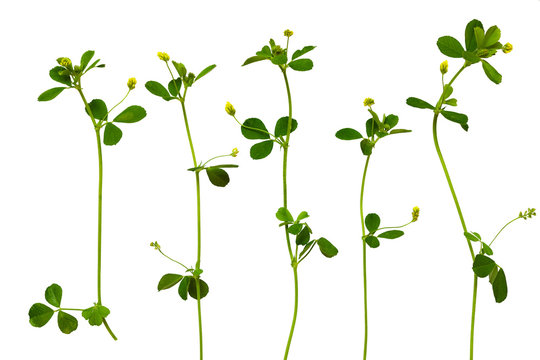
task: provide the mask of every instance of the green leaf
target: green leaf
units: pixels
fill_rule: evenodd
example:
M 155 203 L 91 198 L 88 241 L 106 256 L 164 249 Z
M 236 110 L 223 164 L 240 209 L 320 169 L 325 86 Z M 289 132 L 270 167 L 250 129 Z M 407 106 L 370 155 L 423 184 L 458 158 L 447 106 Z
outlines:
M 453 92 L 453 88 L 449 85 L 447 83 L 444 87 L 443 94 L 443 100 L 445 100 L 450 97 Z
M 296 50 L 293 54 L 292 56 L 292 60 L 293 60 L 305 54 L 310 51 L 311 51 L 317 47 L 315 46 L 305 46 L 304 48 L 300 50 Z
M 256 118 L 249 118 L 244 121 L 243 125 L 241 128 L 242 135 L 246 138 L 251 140 L 258 139 L 269 139 L 270 137 L 267 129 L 264 124 L 260 119 Z
M 482 250 L 488 255 L 493 255 L 493 251 L 489 245 L 483 242 L 482 243 Z
M 394 134 L 407 133 L 413 132 L 411 131 L 413 130 L 401 129 L 394 129 L 389 132 L 390 135 Z
M 100 99 L 94 99 L 89 103 L 88 104 L 90 109 L 95 119 L 102 120 L 106 120 L 107 118 L 108 112 L 107 107 L 104 101 Z M 85 108 L 86 113 L 90 116 L 87 109 Z
M 292 61 L 287 65 L 292 69 L 298 71 L 308 71 L 312 69 L 314 64 L 312 60 L 310 59 L 300 59 Z
M 122 133 L 121 129 L 112 123 L 107 123 L 105 126 L 104 134 L 103 139 L 103 143 L 106 145 L 116 145 L 121 139 L 123 134 Z
M 365 242 L 372 248 L 376 248 L 380 246 L 380 242 L 377 237 L 370 235 L 365 238 Z
M 482 59 L 482 66 L 484 71 L 486 75 L 490 80 L 496 84 L 500 84 L 502 80 L 502 75 L 498 73 L 496 69 L 486 61 Z
M 492 284 L 493 293 L 496 301 L 497 303 L 501 303 L 502 302 L 506 299 L 508 292 L 506 277 L 503 269 L 501 267 L 498 271 L 496 276 Z
M 209 288 L 206 282 L 205 282 L 201 279 L 199 279 L 200 295 L 200 299 L 206 297 L 209 291 Z M 192 298 L 197 299 L 196 279 L 195 281 L 195 278 L 194 281 L 190 281 L 188 291 L 189 294 Z
M 275 56 L 270 59 L 273 64 L 278 65 L 283 65 L 287 63 L 287 56 L 286 52 L 283 52 L 279 55 Z
M 82 54 L 80 63 L 80 67 L 83 72 L 90 61 L 93 57 L 95 53 L 95 51 L 91 50 L 89 50 Z
M 85 73 L 92 69 L 92 68 L 97 67 L 95 66 L 99 63 L 100 59 L 95 60 L 86 70 Z M 104 67 L 104 65 L 102 66 L 100 65 L 99 67 Z
M 181 281 L 179 285 L 178 291 L 179 295 L 183 300 L 187 300 L 188 293 L 188 289 L 192 278 L 191 276 L 185 276 Z
M 151 93 L 168 101 L 171 100 L 171 96 L 167 90 L 163 85 L 158 82 L 154 81 L 149 81 L 145 83 L 145 85 L 146 89 Z
M 296 220 L 297 223 L 304 219 L 309 217 L 309 215 L 306 211 L 302 211 L 298 216 Z
M 474 30 L 475 39 L 477 44 L 478 49 L 479 48 L 483 48 L 484 46 L 484 32 L 483 28 L 477 27 L 475 27 Z
M 266 157 L 270 154 L 273 148 L 273 142 L 272 140 L 268 140 L 256 144 L 251 147 L 250 150 L 250 154 L 251 158 L 256 160 L 265 158 Z
M 48 287 L 45 292 L 45 298 L 48 303 L 54 306 L 59 308 L 61 303 L 62 295 L 62 288 L 58 285 L 54 283 Z
M 179 78 L 177 78 L 177 79 L 169 81 L 168 86 L 169 93 L 174 97 L 175 97 L 179 94 L 180 88 L 181 90 L 182 80 Z
M 58 67 L 55 67 L 49 71 L 49 75 L 53 80 L 71 87 L 72 84 L 71 79 L 69 75 L 60 75 L 60 72 L 62 72 L 66 69 L 60 66 L 56 66 Z
M 36 303 L 31 306 L 28 313 L 29 317 L 29 321 L 32 326 L 37 327 L 41 327 L 45 325 L 52 317 L 54 313 L 54 311 L 46 305 L 41 303 Z
M 444 103 L 444 104 L 452 106 L 457 106 L 457 99 L 453 98 L 451 99 L 447 99 Z
M 303 227 L 303 225 L 301 224 L 292 224 L 288 229 L 288 231 L 290 234 L 297 235 L 299 234 Z
M 194 81 L 195 82 L 207 74 L 217 66 L 214 64 L 207 67 L 198 74 Z
M 362 137 L 361 133 L 354 129 L 350 128 L 343 128 L 336 132 L 335 136 L 339 139 L 344 140 L 354 140 L 362 138 Z
M 219 165 L 215 165 L 211 166 L 213 168 L 238 168 L 239 166 L 240 165 L 232 164 L 223 164 Z
M 393 114 L 389 114 L 384 120 L 384 124 L 386 124 L 390 126 L 390 130 L 391 129 L 397 125 L 399 121 L 399 117 L 398 116 Z
M 307 245 L 310 239 L 310 232 L 308 227 L 304 226 L 304 227 L 296 237 L 296 239 L 295 241 L 297 245 Z
M 367 156 L 371 155 L 374 144 L 371 140 L 367 139 L 363 139 L 360 143 L 360 146 L 363 154 Z
M 294 222 L 294 219 L 289 210 L 284 207 L 280 207 L 276 213 L 276 218 L 281 221 L 292 222 Z
M 429 109 L 433 110 L 436 108 L 435 107 L 425 101 L 418 98 L 413 97 L 409 97 L 406 101 L 407 105 L 418 108 L 423 109 Z
M 469 240 L 475 242 L 481 241 L 481 237 L 479 236 L 477 236 L 477 234 L 473 232 L 464 232 L 464 236 Z
M 481 59 L 479 56 L 474 53 L 466 51 L 463 54 L 463 58 L 468 61 L 472 64 L 479 62 Z
M 404 235 L 404 232 L 400 230 L 391 230 L 378 234 L 378 236 L 379 238 L 394 239 L 398 238 Z
M 103 319 L 107 317 L 110 313 L 109 309 L 107 307 L 100 305 L 94 305 L 94 306 L 86 309 L 82 311 L 82 315 L 87 321 L 88 319 L 89 324 L 93 326 L 98 326 L 102 324 L 103 323 Z
M 445 118 L 451 121 L 461 124 L 467 124 L 468 120 L 468 119 L 467 115 L 455 112 L 442 110 L 441 113 Z
M 499 40 L 501 36 L 501 32 L 499 28 L 498 27 L 494 25 L 489 28 L 485 33 L 483 47 L 489 47 L 496 44 Z
M 64 87 L 56 87 L 45 91 L 41 94 L 39 95 L 38 100 L 39 101 L 49 101 L 53 99 L 59 95 L 64 89 L 67 89 Z
M 172 287 L 182 280 L 183 276 L 179 274 L 168 273 L 164 275 L 163 275 L 159 282 L 157 287 L 158 291 L 171 288 Z
M 211 183 L 216 186 L 220 187 L 224 187 L 229 183 L 230 179 L 228 173 L 224 170 L 220 168 L 214 167 L 208 167 L 207 169 L 206 167 L 206 172 Z
M 301 257 L 312 249 L 315 244 L 315 240 L 311 240 L 313 241 L 310 241 L 305 245 L 303 249 L 298 256 L 298 259 L 303 258 Z
M 272 53 L 270 47 L 266 45 L 261 50 L 261 51 L 256 52 L 256 55 L 264 57 L 267 59 L 269 59 L 272 57 Z
M 489 275 L 493 269 L 496 265 L 494 261 L 490 258 L 484 255 L 478 254 L 476 256 L 472 267 L 475 274 L 479 277 L 483 278 Z
M 286 117 L 282 117 L 276 122 L 274 136 L 278 137 L 282 136 L 286 136 L 287 132 L 288 123 L 289 117 L 285 116 Z M 292 118 L 290 134 L 291 133 L 296 130 L 298 124 L 296 120 Z
M 375 213 L 371 213 L 366 216 L 365 220 L 365 224 L 367 228 L 370 233 L 373 233 L 378 230 L 381 221 L 379 216 Z
M 498 268 L 499 267 L 495 266 L 489 275 L 489 281 L 492 285 L 497 275 L 498 271 Z
M 476 27 L 483 29 L 483 27 L 482 23 L 478 20 L 474 19 L 467 24 L 465 31 L 465 43 L 467 51 L 471 52 L 477 49 L 477 44 L 474 29 Z
M 183 63 L 179 63 L 173 60 L 172 62 L 180 78 L 182 78 L 187 74 L 187 70 Z
M 461 58 L 464 50 L 462 46 L 458 40 L 450 36 L 443 36 L 438 39 L 437 44 L 439 50 L 445 55 L 454 58 Z
M 78 322 L 76 318 L 69 314 L 59 310 L 58 315 L 58 326 L 62 333 L 67 334 L 69 334 L 77 329 L 78 326 Z
M 373 136 L 373 132 L 374 120 L 375 119 L 371 118 L 366 121 L 366 131 L 367 137 L 369 137 Z
M 114 118 L 113 122 L 128 123 L 134 123 L 139 121 L 146 117 L 147 114 L 144 108 L 140 106 L 134 105 L 127 108 Z
M 317 241 L 317 243 L 321 252 L 325 257 L 330 258 L 335 257 L 338 253 L 338 249 L 329 241 L 326 238 L 322 237 Z
M 248 65 L 252 63 L 264 60 L 267 60 L 267 57 L 263 56 L 256 55 L 258 56 L 253 56 L 249 58 L 246 60 L 245 61 L 242 66 Z

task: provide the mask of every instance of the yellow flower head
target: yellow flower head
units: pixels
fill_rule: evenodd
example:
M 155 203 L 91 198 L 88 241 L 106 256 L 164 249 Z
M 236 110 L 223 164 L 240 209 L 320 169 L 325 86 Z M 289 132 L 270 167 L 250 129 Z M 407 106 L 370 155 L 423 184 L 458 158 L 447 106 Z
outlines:
M 370 107 L 375 104 L 374 99 L 367 97 L 369 98 L 365 98 L 364 103 L 363 101 L 364 106 L 368 106 Z
M 513 45 L 509 43 L 506 43 L 503 47 L 502 51 L 506 54 L 511 52 L 513 49 Z
M 233 106 L 230 102 L 227 102 L 225 107 L 225 111 L 231 116 L 234 116 L 236 112 L 235 108 Z
M 448 61 L 446 60 L 444 61 L 440 64 L 440 71 L 443 75 L 447 73 L 448 71 Z
M 284 36 L 288 37 L 288 38 L 292 36 L 293 35 L 293 31 L 288 29 L 284 31 Z
M 65 58 L 60 58 L 58 61 L 58 62 L 61 66 L 66 67 L 70 66 L 72 64 L 71 59 L 63 57 Z
M 170 60 L 170 56 L 166 53 L 164 52 L 158 52 L 157 55 L 160 60 L 162 60 L 166 62 Z
M 232 157 L 236 157 L 238 155 L 239 151 L 237 148 L 234 148 L 232 151 L 231 155 Z
M 155 242 L 150 243 L 150 246 L 154 247 L 156 250 L 160 250 L 160 246 L 157 241 Z
M 133 77 L 128 79 L 127 85 L 129 89 L 129 90 L 133 90 L 134 89 L 137 82 L 136 78 Z
M 412 216 L 412 222 L 416 222 L 418 220 L 420 211 L 419 207 L 415 206 L 413 209 Z

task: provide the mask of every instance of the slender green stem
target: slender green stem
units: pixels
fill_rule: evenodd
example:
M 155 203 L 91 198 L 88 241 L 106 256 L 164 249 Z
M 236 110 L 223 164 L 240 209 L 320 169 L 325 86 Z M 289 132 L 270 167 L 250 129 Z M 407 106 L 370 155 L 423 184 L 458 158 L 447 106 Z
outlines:
M 219 155 L 211 158 L 201 165 L 203 166 L 203 167 L 211 161 L 216 159 L 219 158 L 233 156 L 230 154 L 225 154 L 223 155 Z
M 187 267 L 183 264 L 176 260 L 175 260 L 163 253 L 161 249 L 158 249 L 159 252 L 164 256 L 170 260 L 180 265 L 186 269 L 187 271 L 188 269 L 188 267 Z
M 411 221 L 403 225 L 399 226 L 383 227 L 379 228 L 378 231 L 380 230 L 387 229 L 393 229 L 402 228 L 410 224 L 415 221 Z
M 519 216 L 514 219 L 510 221 L 500 229 L 500 230 L 496 235 L 492 241 L 490 242 L 489 246 L 493 245 L 492 244 L 503 230 L 509 225 L 513 222 L 521 218 Z
M 478 278 L 475 273 L 474 278 L 473 292 L 472 309 L 471 319 L 470 340 L 470 360 L 473 360 L 474 352 L 474 332 L 475 320 L 476 306 L 477 292 L 478 282 Z
M 239 125 L 244 128 L 258 132 L 261 132 L 266 134 L 270 137 L 274 139 L 272 140 L 277 142 L 277 138 L 272 134 L 267 131 L 260 129 L 255 128 L 247 126 L 243 124 L 237 119 L 235 115 L 232 115 L 232 116 Z
M 86 309 L 70 308 L 59 308 L 55 310 L 54 311 L 54 312 L 61 311 L 83 311 Z
M 107 116 L 118 106 L 127 98 L 131 91 L 131 89 L 129 89 L 127 93 L 122 100 L 115 105 L 107 112 Z M 101 125 L 101 120 L 100 123 Z
M 79 93 L 87 111 L 92 121 L 96 135 L 98 154 L 99 173 L 98 194 L 98 233 L 97 256 L 97 304 L 102 305 L 101 290 L 101 267 L 102 233 L 102 198 L 103 176 L 103 165 L 101 141 L 100 130 L 99 126 L 87 101 L 82 91 L 81 83 L 79 79 L 79 83 L 75 87 Z M 114 340 L 118 340 L 112 331 L 104 319 L 104 324 L 110 334 Z
M 199 270 L 201 261 L 201 212 L 200 189 L 200 183 L 199 172 L 195 171 L 197 199 L 197 259 L 195 267 L 195 270 Z M 200 299 L 201 298 L 200 287 L 200 282 L 198 275 L 195 277 L 196 283 L 198 316 L 199 338 L 200 359 L 203 360 L 203 343 L 202 320 L 202 315 Z M 181 103 L 184 120 L 194 166 L 197 167 L 197 162 L 194 148 L 190 132 L 186 110 L 185 105 L 185 100 L 187 91 L 186 87 Z
M 363 278 L 364 300 L 364 344 L 363 359 L 365 360 L 367 357 L 368 333 L 368 314 L 367 291 L 367 249 L 366 242 L 364 238 L 366 234 L 364 221 L 364 217 L 363 202 L 365 185 L 367 172 L 370 159 L 371 155 L 366 158 L 362 180 L 361 186 L 360 197 L 360 213 L 362 230 L 363 260 Z
M 292 324 L 289 335 L 288 341 L 286 347 L 284 359 L 288 358 L 289 351 L 295 327 L 297 317 L 298 305 L 298 282 L 297 265 L 295 265 L 294 267 L 293 265 L 293 270 L 295 289 L 295 296 L 294 311 Z

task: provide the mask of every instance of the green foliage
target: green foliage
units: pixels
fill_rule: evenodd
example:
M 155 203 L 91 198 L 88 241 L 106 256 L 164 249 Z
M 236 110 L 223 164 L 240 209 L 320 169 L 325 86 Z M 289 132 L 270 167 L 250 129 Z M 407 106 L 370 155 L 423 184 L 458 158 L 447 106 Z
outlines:
M 503 269 L 501 267 L 496 274 L 494 279 L 492 283 L 492 288 L 495 299 L 497 303 L 501 303 L 502 302 L 506 299 L 508 291 L 507 283 L 505 274 Z
M 183 63 L 178 63 L 173 60 L 172 62 L 180 78 L 184 78 L 186 76 L 187 72 L 187 70 Z
M 450 36 L 443 36 L 438 39 L 437 44 L 439 50 L 445 55 L 454 58 L 461 58 L 464 51 L 463 47 L 458 40 Z
M 93 57 L 95 53 L 95 51 L 91 50 L 89 50 L 82 54 L 80 63 L 80 67 L 83 72 Z
M 205 283 L 202 279 L 198 279 L 200 290 L 200 299 L 202 299 L 207 296 L 208 292 L 209 292 L 209 288 L 206 282 Z M 197 280 L 193 279 L 189 284 L 188 292 L 190 296 L 194 299 L 197 299 L 197 287 L 196 289 Z
M 41 94 L 39 95 L 38 100 L 39 101 L 48 101 L 52 100 L 58 96 L 64 89 L 67 89 L 64 87 L 56 87 L 45 91 Z
M 53 284 L 48 287 L 45 292 L 45 298 L 47 302 L 53 306 L 58 307 L 60 307 L 62 296 L 62 288 L 58 285 L 53 283 Z
M 482 243 L 482 249 L 483 253 L 484 253 L 491 256 L 492 254 L 493 256 L 493 251 L 489 245 L 483 242 Z
M 163 275 L 159 282 L 157 287 L 158 291 L 171 288 L 183 279 L 183 276 L 179 274 L 169 273 L 164 275 Z
M 195 82 L 207 74 L 215 68 L 217 66 L 214 64 L 207 67 L 198 74 L 194 81 Z
M 262 56 L 256 55 L 258 56 L 253 56 L 245 60 L 245 61 L 242 66 L 245 66 L 250 64 L 256 62 L 264 60 L 267 60 L 268 58 L 264 56 Z
M 62 333 L 67 334 L 69 334 L 77 329 L 78 325 L 78 322 L 76 318 L 69 314 L 63 311 L 58 311 L 58 326 Z
M 251 140 L 260 139 L 269 139 L 270 137 L 267 129 L 264 124 L 260 119 L 254 118 L 250 118 L 245 120 L 241 129 L 242 135 L 246 138 Z M 279 124 L 279 119 L 278 122 Z
M 377 237 L 376 237 L 372 235 L 369 235 L 364 238 L 365 242 L 372 248 L 376 248 L 380 246 L 380 242 Z
M 391 230 L 378 234 L 378 236 L 379 238 L 394 239 L 398 238 L 404 235 L 404 232 L 400 230 Z
M 409 106 L 418 108 L 423 109 L 429 109 L 433 110 L 436 108 L 425 101 L 414 97 L 409 97 L 406 101 L 406 102 Z
M 496 69 L 490 64 L 486 61 L 482 59 L 482 67 L 486 75 L 490 80 L 496 84 L 500 84 L 502 81 L 502 75 L 498 73 Z
M 169 81 L 168 86 L 169 93 L 174 97 L 178 96 L 181 88 L 182 82 L 181 78 L 177 78 L 173 80 L 171 80 Z
M 308 244 L 308 243 L 310 240 L 310 231 L 308 227 L 306 226 L 304 226 L 301 231 L 300 231 L 296 237 L 296 239 L 295 243 L 302 246 Z
M 441 110 L 441 115 L 447 119 L 453 122 L 455 122 L 462 125 L 466 125 L 468 121 L 468 119 L 467 115 L 455 112 L 443 110 L 442 112 Z
M 477 45 L 474 28 L 477 27 L 481 28 L 483 31 L 483 26 L 481 22 L 478 20 L 474 19 L 467 24 L 465 31 L 465 38 L 466 50 L 470 52 L 472 52 L 476 50 L 478 46 Z
M 374 213 L 369 213 L 365 218 L 365 225 L 369 232 L 373 233 L 377 231 L 380 225 L 381 220 L 379 216 L 378 215 Z
M 287 134 L 287 130 L 289 118 L 288 116 L 284 116 L 286 117 L 281 117 L 276 123 L 275 127 L 274 134 L 275 137 L 286 136 Z M 294 119 L 292 119 L 290 133 L 294 132 L 296 129 L 298 125 L 297 121 Z
M 294 222 L 294 219 L 289 210 L 284 207 L 280 207 L 276 213 L 276 218 L 281 221 L 288 222 Z
M 100 99 L 95 99 L 88 103 L 88 105 L 92 114 L 95 119 L 100 120 L 107 120 L 108 110 L 106 105 L 104 101 Z M 88 114 L 88 110 L 85 106 L 85 109 L 86 113 L 90 116 L 89 112 Z
M 41 303 L 36 303 L 31 306 L 28 313 L 29 317 L 30 324 L 35 327 L 41 327 L 45 325 L 52 317 L 54 315 L 54 311 L 46 305 Z
M 114 118 L 113 122 L 128 123 L 134 123 L 139 121 L 146 117 L 146 113 L 145 109 L 139 106 L 135 105 L 134 105 L 127 108 Z
M 110 312 L 108 308 L 104 306 L 95 304 L 97 305 L 95 305 L 82 311 L 82 315 L 87 321 L 88 319 L 89 324 L 93 326 L 98 326 L 102 324 L 104 319 L 110 314 Z
M 287 65 L 292 69 L 298 71 L 308 71 L 312 69 L 314 64 L 312 60 L 310 59 L 300 59 L 292 61 Z
M 361 150 L 364 155 L 368 156 L 372 154 L 372 150 L 374 146 L 374 142 L 369 139 L 363 139 L 360 143 Z
M 252 159 L 257 160 L 262 159 L 268 156 L 271 152 L 273 148 L 273 142 L 272 140 L 268 140 L 256 144 L 251 147 L 250 150 L 250 155 Z
M 475 242 L 481 241 L 481 236 L 480 238 L 479 234 L 472 232 L 464 232 L 464 236 L 469 240 Z
M 220 187 L 224 187 L 229 183 L 230 179 L 228 173 L 224 170 L 218 167 L 208 167 L 207 169 L 206 167 L 206 172 L 211 183 L 216 186 Z
M 106 145 L 116 145 L 121 139 L 123 135 L 121 129 L 112 123 L 107 123 L 105 126 L 104 134 L 103 139 L 103 143 Z
M 149 81 L 145 83 L 145 85 L 146 89 L 152 94 L 162 98 L 167 101 L 171 100 L 172 98 L 167 90 L 163 85 L 158 82 L 154 81 Z
M 72 86 L 72 84 L 71 77 L 67 74 L 59 74 L 64 72 L 65 70 L 62 66 L 57 66 L 50 70 L 49 75 L 51 78 L 53 80 L 68 86 Z
M 490 258 L 484 255 L 478 254 L 478 256 L 477 254 L 473 263 L 473 270 L 476 275 L 481 278 L 488 276 L 496 265 L 496 263 Z
M 338 253 L 338 249 L 329 241 L 326 238 L 322 237 L 321 238 L 317 240 L 317 245 L 318 245 L 321 252 L 325 257 L 330 258 L 335 257 Z
M 293 54 L 291 59 L 294 60 L 299 57 L 316 48 L 314 47 L 316 46 L 305 46 L 304 48 L 300 50 L 296 50 Z
M 356 140 L 362 138 L 362 137 L 361 133 L 354 129 L 350 128 L 344 128 L 336 132 L 335 136 L 339 139 L 344 140 Z
M 178 288 L 178 293 L 180 297 L 184 300 L 187 300 L 188 293 L 188 289 L 192 278 L 191 276 L 185 276 L 181 281 Z

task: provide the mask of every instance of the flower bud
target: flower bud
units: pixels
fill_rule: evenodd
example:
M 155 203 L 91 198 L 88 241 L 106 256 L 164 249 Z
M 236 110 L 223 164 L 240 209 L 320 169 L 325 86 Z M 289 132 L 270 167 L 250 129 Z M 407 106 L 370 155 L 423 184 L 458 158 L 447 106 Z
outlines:
M 157 55 L 160 60 L 162 60 L 166 62 L 170 60 L 170 56 L 166 53 L 164 52 L 158 52 Z
M 288 29 L 284 31 L 284 36 L 288 37 L 288 38 L 292 36 L 293 35 L 293 31 Z
M 236 112 L 235 108 L 233 106 L 230 102 L 227 102 L 225 107 L 225 111 L 231 116 L 234 116 Z
M 156 250 L 160 250 L 160 246 L 157 241 L 155 242 L 151 242 L 150 245 L 151 246 L 155 248 Z
M 445 75 L 448 71 L 448 61 L 446 60 L 444 61 L 440 64 L 440 70 L 441 74 Z
M 420 211 L 419 207 L 415 206 L 413 209 L 412 216 L 412 222 L 416 222 L 418 220 Z
M 369 98 L 365 98 L 364 103 L 363 101 L 364 106 L 366 106 L 370 107 L 375 104 L 374 99 L 367 97 Z
M 57 59 L 58 64 L 64 67 L 69 67 L 72 63 L 70 59 L 65 57 Z
M 237 148 L 234 148 L 232 151 L 231 155 L 232 157 L 236 157 L 238 155 L 239 151 Z
M 127 85 L 129 89 L 129 90 L 133 90 L 134 89 L 137 82 L 136 78 L 133 77 L 128 79 Z
M 506 43 L 503 47 L 502 51 L 506 54 L 511 52 L 513 49 L 513 45 L 509 43 Z

